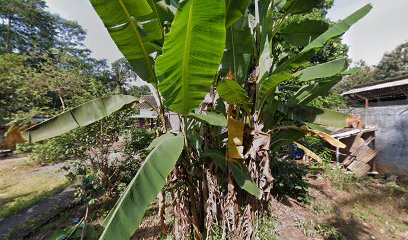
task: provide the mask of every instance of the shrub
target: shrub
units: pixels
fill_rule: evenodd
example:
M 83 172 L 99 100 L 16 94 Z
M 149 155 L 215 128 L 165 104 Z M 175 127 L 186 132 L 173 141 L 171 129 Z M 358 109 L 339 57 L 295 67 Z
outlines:
M 332 160 L 332 151 L 328 148 L 326 147 L 324 143 L 325 143 L 321 138 L 313 136 L 308 136 L 304 138 L 302 142 L 307 148 L 318 155 L 324 162 L 325 163 L 330 163 Z
M 271 162 L 272 170 L 272 174 L 275 179 L 273 183 L 273 194 L 279 197 L 283 197 L 288 196 L 299 200 L 303 202 L 309 202 L 308 185 L 305 179 L 306 174 L 308 173 L 308 169 L 306 166 L 299 164 L 294 161 L 285 159 L 282 159 L 276 159 Z
M 146 149 L 152 140 L 154 133 L 148 130 L 129 127 L 133 122 L 127 121 L 131 112 L 127 112 L 115 114 L 101 121 L 79 130 L 77 142 L 80 144 L 80 154 L 76 154 L 78 161 L 72 166 L 68 175 L 71 180 L 80 180 L 81 184 L 78 189 L 77 194 L 79 200 L 86 200 L 92 202 L 99 198 L 103 195 L 109 198 L 113 198 L 119 195 L 119 194 L 133 178 L 139 168 L 141 163 L 147 154 Z
M 23 154 L 32 153 L 32 152 L 34 149 L 35 145 L 27 143 L 28 144 L 16 144 L 16 146 L 15 153 L 18 154 Z

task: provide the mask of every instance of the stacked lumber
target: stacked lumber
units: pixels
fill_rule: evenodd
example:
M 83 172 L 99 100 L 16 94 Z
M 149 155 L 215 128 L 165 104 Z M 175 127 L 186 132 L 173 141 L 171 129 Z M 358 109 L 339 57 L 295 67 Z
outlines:
M 374 140 L 374 136 L 370 136 L 369 138 L 365 139 L 362 138 L 362 133 L 359 133 L 356 137 L 350 149 L 350 154 L 342 163 L 344 167 L 353 172 L 358 176 L 364 176 L 369 172 L 371 168 L 369 162 L 374 159 L 377 154 L 377 150 L 376 150 L 369 146 Z

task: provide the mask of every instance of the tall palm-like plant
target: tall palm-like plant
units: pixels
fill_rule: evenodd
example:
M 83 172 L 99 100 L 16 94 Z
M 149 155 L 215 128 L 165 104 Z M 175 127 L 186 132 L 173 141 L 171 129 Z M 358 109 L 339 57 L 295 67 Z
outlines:
M 150 146 L 151 151 L 141 168 L 106 218 L 101 239 L 128 239 L 138 227 L 149 204 L 160 194 L 171 192 L 174 215 L 174 226 L 173 233 L 176 239 L 211 237 L 215 224 L 221 224 L 223 231 L 223 237 L 252 239 L 257 235 L 253 226 L 255 216 L 261 215 L 265 204 L 271 198 L 272 178 L 269 160 L 272 153 L 284 145 L 295 143 L 317 161 L 321 161 L 318 156 L 299 143 L 299 139 L 308 134 L 319 136 L 337 147 L 345 146 L 327 134 L 323 126 L 347 127 L 357 121 L 355 117 L 330 110 L 307 106 L 314 98 L 326 92 L 338 82 L 344 74 L 349 74 L 346 59 L 340 59 L 305 68 L 310 58 L 330 40 L 339 37 L 372 9 L 370 5 L 365 6 L 345 19 L 331 26 L 315 20 L 302 22 L 302 27 L 286 23 L 289 16 L 306 13 L 322 4 L 323 0 L 184 0 L 90 0 L 111 36 L 138 76 L 156 86 L 160 107 L 156 110 L 162 123 L 161 134 Z M 26 137 L 32 141 L 40 141 L 92 123 L 139 100 L 131 96 L 116 95 L 94 100 L 27 130 Z M 182 129 L 174 132 L 169 132 L 166 116 L 168 110 L 177 113 L 182 120 Z M 280 41 L 285 41 L 301 49 L 297 54 L 277 53 L 276 47 Z M 290 80 L 301 86 L 290 98 L 283 98 L 280 92 L 287 88 L 285 82 Z

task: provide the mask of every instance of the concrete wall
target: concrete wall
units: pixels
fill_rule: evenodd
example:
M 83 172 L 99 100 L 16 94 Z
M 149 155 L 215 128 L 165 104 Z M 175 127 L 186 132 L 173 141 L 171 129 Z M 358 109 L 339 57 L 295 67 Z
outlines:
M 357 108 L 351 109 L 350 113 L 358 116 L 364 120 L 367 126 L 374 126 L 379 128 L 376 134 L 375 144 L 379 152 L 377 159 L 377 170 L 383 173 L 391 173 L 399 175 L 408 175 L 408 104 L 406 105 L 398 105 L 378 106 L 366 108 Z

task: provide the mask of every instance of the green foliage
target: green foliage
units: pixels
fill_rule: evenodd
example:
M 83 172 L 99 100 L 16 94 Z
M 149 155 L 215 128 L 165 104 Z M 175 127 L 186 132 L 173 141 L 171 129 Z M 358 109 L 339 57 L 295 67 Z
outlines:
M 380 62 L 375 69 L 375 80 L 382 80 L 387 78 L 396 77 L 408 74 L 408 41 L 397 46 L 393 51 L 385 53 L 382 58 Z
M 150 95 L 152 94 L 149 88 L 150 87 L 143 85 L 145 86 L 132 86 L 127 89 L 127 93 L 130 95 L 137 97 L 140 97 L 144 95 Z
M 273 194 L 280 198 L 288 196 L 299 200 L 303 202 L 309 202 L 310 197 L 308 191 L 308 184 L 305 179 L 308 169 L 306 166 L 298 164 L 292 160 L 278 159 L 274 159 L 271 163 L 272 174 L 275 178 L 273 184 Z
M 328 165 L 324 167 L 324 177 L 325 177 L 330 180 L 333 185 L 334 186 L 340 190 L 351 191 L 355 188 L 355 184 L 357 180 L 356 176 L 352 173 L 337 167 L 333 169 L 331 165 Z
M 319 96 L 314 99 L 309 105 L 320 108 L 333 109 L 344 109 L 348 107 L 349 106 L 347 102 L 344 97 L 337 93 L 333 93 L 326 96 Z
M 280 30 L 280 34 L 287 43 L 293 45 L 297 47 L 303 47 L 307 46 L 309 42 L 317 37 L 324 32 L 329 28 L 329 24 L 325 21 L 305 19 L 301 21 L 295 22 L 295 21 L 288 24 Z M 303 31 L 299 31 L 300 28 Z
M 44 50 L 54 45 L 58 29 L 56 29 L 58 19 L 53 15 L 46 11 L 46 2 L 42 0 L 20 1 L 22 0 L 11 0 L 9 1 L 0 1 L 0 17 L 2 20 L 0 24 L 0 54 L 4 53 L 19 52 L 27 53 L 36 49 Z
M 326 239 L 337 240 L 346 240 L 347 238 L 342 235 L 336 228 L 328 224 L 320 224 L 316 226 L 316 229 L 317 233 L 318 233 Z
M 35 145 L 34 145 L 30 143 L 25 143 L 27 144 L 16 144 L 16 146 L 15 153 L 18 154 L 24 154 L 31 153 L 33 150 Z
M 238 83 L 233 80 L 223 79 L 225 80 L 220 81 L 217 86 L 217 90 L 221 97 L 225 99 L 225 101 L 229 104 L 236 104 L 242 106 L 249 114 L 251 111 L 252 105 L 251 101 L 246 92 Z
M 256 226 L 258 226 L 258 231 L 259 239 L 266 240 L 279 240 L 278 230 L 278 226 L 279 224 L 275 219 L 268 217 L 261 217 L 256 219 Z
M 129 81 L 135 80 L 137 76 L 129 63 L 125 58 L 121 58 L 112 63 L 111 70 L 113 73 L 113 79 L 112 84 L 115 92 L 119 94 L 127 94 L 128 90 L 125 89 L 126 83 L 127 85 Z
M 359 85 L 375 81 L 374 68 L 370 66 L 368 66 L 364 61 L 360 61 L 355 65 L 361 70 L 356 73 L 352 75 L 348 76 L 345 76 L 333 89 L 334 92 L 339 94 L 349 90 L 358 85 Z
M 225 76 L 230 69 L 238 83 L 242 83 L 246 80 L 248 73 L 250 65 L 252 62 L 254 44 L 255 44 L 254 40 L 251 34 L 251 30 L 249 26 L 248 18 L 248 14 L 246 14 L 231 26 L 226 28 L 226 44 L 221 64 L 220 75 Z M 234 2 L 239 2 L 234 0 L 230 0 Z
M 154 200 L 157 195 L 165 185 L 167 176 L 170 174 L 182 152 L 184 145 L 184 136 L 180 134 L 160 143 L 147 157 L 144 163 L 123 194 L 117 203 L 113 208 L 104 222 L 105 229 L 100 238 L 113 239 L 117 238 L 126 239 L 130 237 L 138 227 L 149 204 Z
M 306 136 L 302 141 L 303 145 L 313 152 L 317 153 L 319 156 L 324 162 L 325 163 L 330 163 L 333 159 L 332 155 L 332 151 L 328 148 L 326 147 L 325 142 L 321 139 L 317 137 L 313 136 Z
M 237 185 L 256 197 L 267 196 L 272 185 L 268 166 L 249 164 L 247 160 L 257 162 L 259 157 L 268 155 L 268 133 L 274 140 L 286 143 L 299 135 L 287 131 L 288 138 L 274 139 L 283 130 L 293 128 L 295 124 L 310 123 L 340 127 L 347 126 L 349 115 L 306 105 L 319 95 L 328 91 L 340 78 L 347 66 L 345 58 L 332 61 L 298 72 L 312 64 L 311 59 L 331 41 L 338 39 L 356 22 L 366 15 L 373 8 L 368 4 L 345 19 L 328 28 L 324 27 L 315 32 L 312 24 L 317 22 L 327 26 L 320 21 L 307 21 L 309 31 L 303 34 L 300 42 L 294 34 L 299 27 L 288 27 L 290 31 L 280 32 L 282 26 L 286 26 L 289 15 L 310 13 L 323 18 L 326 4 L 331 5 L 331 1 L 316 0 L 306 1 L 293 0 L 273 2 L 264 1 L 246 8 L 247 1 L 227 1 L 206 0 L 170 1 L 172 6 L 178 5 L 173 22 L 165 24 L 164 18 L 173 19 L 161 11 L 169 6 L 167 1 L 130 0 L 116 1 L 90 0 L 112 37 L 137 74 L 158 87 L 161 107 L 158 113 L 162 125 L 158 132 L 166 133 L 153 141 L 148 148 L 152 150 L 104 222 L 105 229 L 100 239 L 128 239 L 138 227 L 148 206 L 166 184 L 166 179 L 178 162 L 175 175 L 175 184 L 190 191 L 185 199 L 191 203 L 187 218 L 193 219 L 193 233 L 199 238 L 202 219 L 198 220 L 195 216 L 206 216 L 203 212 L 197 213 L 196 203 L 204 202 L 205 193 L 197 195 L 193 193 L 203 191 L 200 177 L 208 170 L 201 157 L 211 157 L 218 167 L 228 174 L 221 174 L 221 183 L 230 172 Z M 99 140 L 90 140 L 92 155 L 88 156 L 90 162 L 101 162 L 103 166 L 110 166 L 120 160 L 110 159 L 111 147 L 117 138 L 116 131 L 105 136 L 101 119 L 136 101 L 133 96 L 119 96 L 103 98 L 109 102 L 98 99 L 74 109 L 30 130 L 30 139 L 39 140 L 55 136 L 83 126 L 91 126 L 98 120 L 100 128 Z M 273 160 L 272 166 L 278 195 L 289 194 L 303 201 L 307 201 L 307 185 L 303 178 L 308 170 L 288 161 Z M 84 174 L 89 186 L 94 187 L 97 180 L 109 194 L 113 188 L 109 188 L 107 178 L 120 178 L 114 166 L 112 172 L 99 170 Z M 167 133 L 166 120 L 168 110 L 175 112 L 182 120 L 182 134 Z M 225 109 L 218 107 L 222 114 L 215 114 L 211 110 L 216 109 L 216 91 L 220 92 L 222 100 L 233 104 L 229 106 L 227 133 L 210 125 L 225 126 Z M 278 94 L 285 81 L 294 81 L 299 94 L 291 93 L 300 98 L 288 103 L 288 99 Z M 250 147 L 251 151 L 239 165 L 231 160 L 231 151 Z M 228 79 L 233 80 L 237 76 L 237 84 L 226 84 L 221 81 L 230 70 Z M 230 136 L 225 154 L 223 141 L 226 135 Z M 206 156 L 204 149 L 218 152 Z M 184 191 L 175 188 L 175 198 Z M 250 176 L 259 173 L 259 178 L 254 181 Z M 248 100 L 257 104 L 252 110 Z M 198 109 L 211 89 L 204 105 Z M 228 205 L 236 205 L 232 197 Z M 223 186 L 219 191 L 226 193 L 227 189 Z M 232 24 L 241 15 L 245 17 Z M 244 108 L 235 108 L 234 104 L 240 105 Z M 237 191 L 237 196 L 245 192 Z M 240 157 L 244 152 L 235 154 Z M 116 121 L 123 123 L 123 118 Z M 324 10 L 315 12 L 316 8 Z
M 103 196 L 114 198 L 118 196 L 132 179 L 140 167 L 143 160 L 147 154 L 147 148 L 153 138 L 153 133 L 145 129 L 127 128 L 129 121 L 118 121 L 128 118 L 132 111 L 123 111 L 115 114 L 103 120 L 72 132 L 62 136 L 73 135 L 72 143 L 76 144 L 73 148 L 75 150 L 70 157 L 77 160 L 70 171 L 68 176 L 73 181 L 77 179 L 82 180 L 77 193 L 78 200 L 94 203 L 98 197 Z M 59 137 L 51 140 L 58 139 Z
M 151 82 L 155 80 L 154 72 L 152 64 L 153 58 L 149 55 L 160 48 L 155 41 L 163 39 L 161 24 L 157 14 L 155 6 L 150 6 L 148 2 L 144 0 L 128 1 L 90 0 L 96 12 L 102 20 L 114 42 L 133 68 L 136 74 L 146 81 Z M 155 1 L 152 1 L 152 5 L 156 5 Z M 117 13 L 112 15 L 112 12 Z
M 225 28 L 225 2 L 217 0 L 202 1 L 196 0 L 191 0 L 180 3 L 170 31 L 166 36 L 166 40 L 163 45 L 162 55 L 157 58 L 156 67 L 156 74 L 160 82 L 159 89 L 164 99 L 166 106 L 171 110 L 182 115 L 188 115 L 191 111 L 199 106 L 208 92 L 216 74 L 222 57 L 225 44 L 226 29 Z
M 112 95 L 96 99 L 83 104 L 75 108 L 65 112 L 49 120 L 44 124 L 40 124 L 29 128 L 22 134 L 26 139 L 32 142 L 36 142 L 63 134 L 75 129 L 89 125 L 106 117 L 117 111 L 128 107 L 133 103 L 138 101 L 138 98 L 127 95 Z M 87 110 L 92 107 L 95 110 L 91 113 Z
M 72 159 L 76 151 L 76 147 L 74 143 L 75 139 L 70 138 L 70 136 L 61 136 L 50 140 L 46 143 L 41 144 L 37 144 L 33 146 L 30 156 L 30 160 L 35 164 L 51 164 L 69 159 Z
M 207 123 L 214 126 L 226 127 L 227 125 L 227 120 L 224 115 L 215 113 L 216 112 L 207 112 L 202 114 L 194 113 L 189 114 L 189 117 L 196 119 L 197 121 Z

